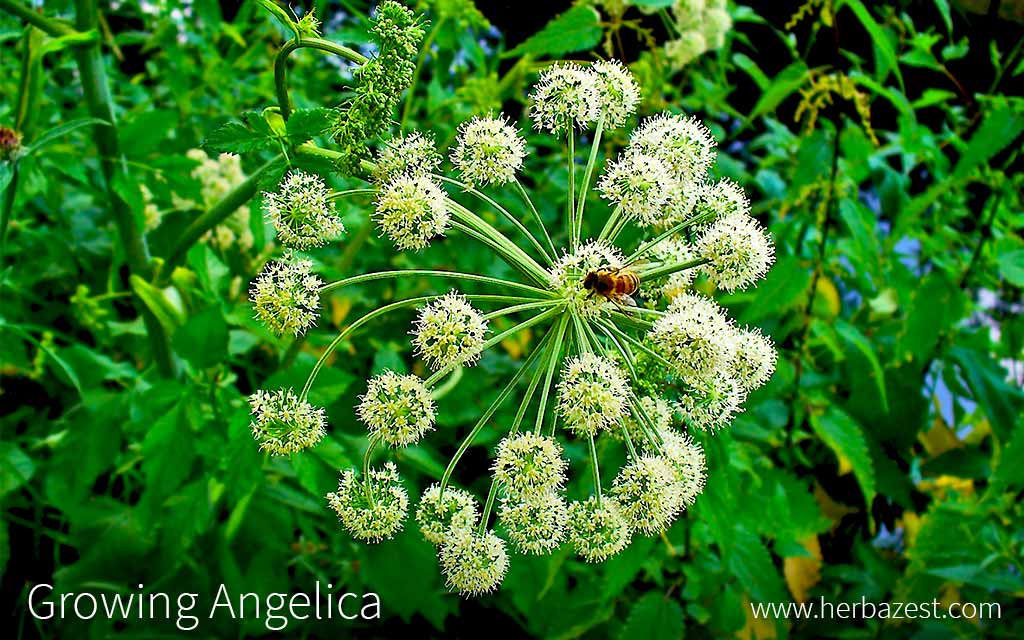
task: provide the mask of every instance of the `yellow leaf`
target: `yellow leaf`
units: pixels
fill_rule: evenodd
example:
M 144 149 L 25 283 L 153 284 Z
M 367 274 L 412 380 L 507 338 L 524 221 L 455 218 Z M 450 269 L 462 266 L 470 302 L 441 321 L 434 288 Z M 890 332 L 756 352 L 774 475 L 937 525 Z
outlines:
M 944 500 L 949 490 L 953 490 L 960 495 L 969 496 L 974 494 L 974 485 L 972 479 L 948 475 L 943 475 L 933 478 L 926 478 L 917 483 L 917 487 L 923 491 L 932 493 L 938 498 Z
M 817 279 L 815 296 L 813 301 L 812 308 L 814 315 L 828 319 L 834 318 L 839 315 L 841 308 L 839 293 L 834 283 L 828 278 L 822 276 Z
M 330 297 L 331 315 L 331 321 L 334 326 L 340 327 L 351 309 L 352 303 L 349 298 Z
M 833 523 L 833 528 L 846 515 L 852 513 L 856 513 L 857 509 L 848 506 L 834 501 L 819 484 L 815 484 L 814 497 L 823 515 Z
M 774 620 L 763 618 L 756 618 L 753 614 L 749 597 L 744 595 L 744 609 L 746 616 L 745 626 L 736 633 L 736 637 L 742 640 L 774 640 L 777 636 Z
M 800 541 L 801 545 L 809 552 L 810 556 L 797 556 L 784 558 L 784 574 L 788 588 L 796 601 L 802 603 L 806 602 L 810 589 L 820 581 L 820 571 L 822 564 L 822 557 L 819 539 L 816 535 L 812 535 Z
M 954 431 L 946 424 L 938 410 L 938 399 L 934 398 L 937 410 L 936 417 L 931 428 L 924 432 L 918 434 L 918 438 L 930 458 L 934 458 L 952 449 L 962 447 L 963 443 L 959 439 Z
M 514 359 L 519 360 L 526 350 L 530 343 L 532 336 L 532 331 L 528 329 L 511 336 L 502 341 L 501 344 L 507 353 Z
M 897 519 L 896 524 L 904 529 L 904 539 L 908 548 L 914 547 L 916 542 L 916 537 L 921 528 L 923 520 L 917 513 L 905 511 L 901 519 Z

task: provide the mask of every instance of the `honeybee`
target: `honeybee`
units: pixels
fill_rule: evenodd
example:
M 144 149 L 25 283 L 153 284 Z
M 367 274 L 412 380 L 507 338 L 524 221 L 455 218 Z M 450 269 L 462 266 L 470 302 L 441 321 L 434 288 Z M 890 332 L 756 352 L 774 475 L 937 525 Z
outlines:
M 585 275 L 582 282 L 583 288 L 590 291 L 590 295 L 600 295 L 616 304 L 622 305 L 637 306 L 631 295 L 637 291 L 640 285 L 640 278 L 636 273 L 625 268 L 600 268 L 592 270 Z

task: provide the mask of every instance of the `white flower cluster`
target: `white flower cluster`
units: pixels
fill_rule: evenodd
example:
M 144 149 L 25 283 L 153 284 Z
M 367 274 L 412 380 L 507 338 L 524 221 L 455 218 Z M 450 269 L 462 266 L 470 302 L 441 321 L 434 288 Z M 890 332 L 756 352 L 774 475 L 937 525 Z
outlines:
M 557 63 L 542 71 L 531 95 L 530 115 L 536 128 L 556 133 L 571 131 L 575 127 L 586 128 L 601 121 L 606 128 L 620 128 L 635 110 L 640 98 L 639 88 L 629 72 L 617 60 L 599 62 L 589 68 L 573 63 Z
M 455 292 L 450 293 L 428 304 L 420 311 L 413 329 L 410 333 L 414 336 L 412 342 L 417 352 L 432 370 L 438 370 L 461 364 L 473 364 L 479 357 L 487 328 L 487 324 L 481 313 L 472 307 L 465 297 Z
M 655 535 L 671 526 L 702 493 L 707 475 L 705 451 L 689 434 L 707 438 L 733 421 L 747 395 L 765 384 L 774 372 L 776 354 L 770 339 L 756 329 L 739 329 L 720 305 L 693 289 L 741 290 L 764 276 L 774 257 L 770 236 L 750 214 L 750 204 L 739 185 L 728 179 L 710 180 L 717 146 L 708 128 L 690 116 L 665 113 L 640 121 L 622 152 L 598 171 L 599 152 L 592 152 L 578 189 L 573 156 L 566 230 L 543 231 L 548 250 L 526 226 L 545 223 L 518 178 L 527 150 L 518 129 L 504 117 L 475 118 L 460 126 L 448 158 L 462 181 L 438 175 L 443 163 L 430 135 L 414 133 L 393 140 L 379 153 L 372 172 L 377 201 L 371 218 L 398 250 L 420 250 L 451 228 L 485 245 L 529 282 L 460 272 L 418 271 L 409 276 L 450 276 L 499 289 L 467 296 L 456 292 L 401 300 L 363 316 L 367 321 L 392 309 L 422 303 L 410 330 L 413 351 L 431 373 L 428 377 L 386 371 L 369 379 L 355 411 L 370 440 L 362 471 L 346 470 L 327 500 L 353 538 L 373 542 L 393 536 L 404 524 L 409 501 L 394 463 L 370 467 L 377 446 L 406 448 L 433 431 L 446 393 L 458 382 L 457 367 L 477 364 L 484 350 L 529 327 L 544 333 L 520 369 L 458 446 L 440 481 L 422 493 L 414 517 L 423 536 L 435 546 L 449 588 L 471 597 L 497 590 L 509 567 L 507 544 L 522 554 L 547 554 L 568 543 L 585 562 L 601 562 L 624 550 L 635 535 Z M 640 93 L 628 71 L 615 61 L 591 65 L 555 64 L 543 70 L 531 94 L 530 110 L 535 128 L 575 140 L 578 128 L 594 128 L 592 143 L 600 146 L 602 131 L 626 124 L 636 108 Z M 312 262 L 289 256 L 268 266 L 252 285 L 257 315 L 278 333 L 298 335 L 316 321 L 320 294 L 354 283 L 394 277 L 398 271 L 381 272 L 326 286 L 312 273 Z M 253 395 L 253 434 L 260 446 L 275 453 L 290 453 L 315 444 L 324 434 L 324 412 L 288 390 Z M 297 248 L 320 246 L 330 228 L 329 195 L 318 178 L 292 173 L 267 205 L 280 237 Z M 490 491 L 485 502 L 451 482 L 458 463 L 484 427 L 504 429 L 494 451 Z M 463 203 L 481 200 L 533 243 L 511 239 Z M 522 217 L 479 190 L 511 184 L 523 199 Z M 514 420 L 506 425 L 491 418 L 524 380 L 530 380 Z M 593 478 L 593 489 L 579 494 L 578 483 L 568 483 L 569 460 L 581 455 Z M 601 471 L 607 446 L 625 447 L 627 458 L 606 488 Z M 485 340 L 490 319 L 530 313 L 531 317 Z M 619 236 L 628 224 L 644 238 L 626 252 Z M 676 8 L 715 18 L 712 3 L 690 2 Z M 325 350 L 306 385 L 307 389 L 345 333 Z M 609 203 L 606 215 L 593 215 L 600 202 L 592 190 Z M 483 314 L 473 304 L 500 304 L 503 308 Z M 536 421 L 523 430 L 525 415 L 536 407 Z M 441 184 L 463 187 L 448 196 Z
M 344 227 L 334 210 L 330 200 L 330 190 L 320 177 L 298 171 L 293 171 L 287 175 L 281 184 L 277 193 L 264 193 L 264 207 L 265 213 L 272 223 L 282 243 L 289 247 L 302 250 L 321 246 L 330 241 L 337 239 L 344 231 Z
M 665 43 L 664 47 L 667 60 L 674 70 L 680 70 L 707 51 L 716 50 L 724 46 L 727 32 L 732 29 L 732 19 L 727 10 L 726 0 L 677 0 L 671 8 L 679 36 Z

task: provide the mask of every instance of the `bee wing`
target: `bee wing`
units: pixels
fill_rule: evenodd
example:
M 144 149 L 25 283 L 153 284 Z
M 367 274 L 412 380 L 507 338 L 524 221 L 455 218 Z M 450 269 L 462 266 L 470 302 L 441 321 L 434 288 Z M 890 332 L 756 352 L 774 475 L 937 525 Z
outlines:
M 629 295 L 622 295 L 619 300 L 626 306 L 630 306 L 634 307 L 638 306 L 635 300 Z

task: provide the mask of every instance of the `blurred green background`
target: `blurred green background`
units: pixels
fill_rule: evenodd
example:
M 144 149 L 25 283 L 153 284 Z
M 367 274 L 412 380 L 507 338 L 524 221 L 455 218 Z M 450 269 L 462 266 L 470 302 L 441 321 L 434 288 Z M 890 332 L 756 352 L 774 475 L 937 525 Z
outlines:
M 169 328 L 174 376 L 158 369 L 130 275 L 153 268 L 125 239 L 111 203 L 120 200 L 152 259 L 166 259 L 189 223 L 268 159 L 257 153 L 230 160 L 202 150 L 203 139 L 223 123 L 274 104 L 272 56 L 289 35 L 255 3 L 156 0 L 100 2 L 95 44 L 25 26 L 6 0 L 0 4 L 0 124 L 23 134 L 20 158 L 0 158 L 4 236 L 0 283 L 0 564 L 4 630 L 12 637 L 149 637 L 176 634 L 173 621 L 37 621 L 26 610 L 29 588 L 47 582 L 66 592 L 146 589 L 165 592 L 311 592 L 316 582 L 381 597 L 381 621 L 291 621 L 288 636 L 476 637 L 483 632 L 550 638 L 1017 637 L 1024 635 L 1024 435 L 1022 427 L 1024 241 L 1019 168 L 1024 117 L 1024 8 L 1017 2 L 819 0 L 728 4 L 735 25 L 722 46 L 680 66 L 665 45 L 677 39 L 669 0 L 522 3 L 437 0 L 411 5 L 429 21 L 416 85 L 395 114 L 394 131 L 430 130 L 444 148 L 465 118 L 502 111 L 530 132 L 523 113 L 527 87 L 549 60 L 620 57 L 643 85 L 641 116 L 667 109 L 695 114 L 709 124 L 721 146 L 716 170 L 742 184 L 777 244 L 778 260 L 767 279 L 750 291 L 717 297 L 740 322 L 760 326 L 781 349 L 778 371 L 729 429 L 706 441 L 710 477 L 703 497 L 661 538 L 636 538 L 628 550 L 603 565 L 585 565 L 564 548 L 548 557 L 515 557 L 499 593 L 468 602 L 445 591 L 432 549 L 410 525 L 394 540 L 373 547 L 352 541 L 322 500 L 366 447 L 352 409 L 368 375 L 386 368 L 410 371 L 409 314 L 391 316 L 344 344 L 309 397 L 329 411 L 330 434 L 319 447 L 288 459 L 263 456 L 251 439 L 246 395 L 260 387 L 300 386 L 320 351 L 347 322 L 389 300 L 443 290 L 446 283 L 423 281 L 371 285 L 330 297 L 318 328 L 300 342 L 277 339 L 253 319 L 247 284 L 277 248 L 255 198 L 192 247 L 163 295 L 169 305 L 157 320 Z M 453 448 L 532 344 L 526 333 L 485 358 L 442 402 L 437 431 L 419 445 L 393 454 L 413 495 L 438 478 Z M 396 254 L 368 223 L 369 201 L 348 200 L 341 210 L 349 236 L 314 255 L 324 280 L 374 270 L 417 266 L 501 274 L 490 252 L 450 237 L 420 254 Z M 824 599 L 831 601 L 1000 603 L 1000 620 L 756 620 L 749 604 Z M 338 106 L 351 86 L 351 68 L 329 57 L 302 50 L 290 58 L 292 99 L 298 107 Z M 370 54 L 366 2 L 321 0 L 292 5 L 321 17 L 324 37 Z M 530 134 L 532 191 L 546 220 L 557 221 L 566 171 L 549 138 Z M 83 92 L 89 51 L 99 51 L 118 125 L 92 129 Z M 460 483 L 485 494 L 489 450 L 501 433 L 489 426 L 457 474 Z M 193 633 L 207 638 L 270 635 L 264 621 L 217 616 Z M 113 130 L 128 168 L 108 182 L 100 169 Z M 45 15 L 75 19 L 74 2 L 45 1 Z

